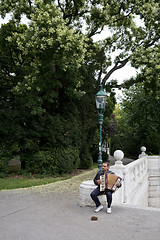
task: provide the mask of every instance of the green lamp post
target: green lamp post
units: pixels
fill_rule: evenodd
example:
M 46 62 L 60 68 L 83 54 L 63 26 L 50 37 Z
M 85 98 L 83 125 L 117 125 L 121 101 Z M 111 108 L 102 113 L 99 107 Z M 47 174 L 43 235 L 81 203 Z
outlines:
M 95 96 L 96 100 L 96 104 L 97 110 L 99 117 L 99 122 L 100 130 L 99 128 L 100 133 L 99 142 L 99 148 L 98 165 L 98 169 L 101 170 L 102 166 L 102 130 L 103 118 L 103 114 L 105 110 L 106 101 L 107 95 L 103 90 L 103 89 L 102 85 L 98 86 L 100 87 L 99 90 Z

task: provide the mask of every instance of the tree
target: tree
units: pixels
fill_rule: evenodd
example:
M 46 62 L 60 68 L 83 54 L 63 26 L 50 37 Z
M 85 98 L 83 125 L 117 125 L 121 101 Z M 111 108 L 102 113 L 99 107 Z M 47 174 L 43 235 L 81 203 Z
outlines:
M 20 0 L 16 1 L 2 0 L 0 4 L 1 16 L 5 17 L 6 13 L 11 13 L 12 23 L 2 26 L 2 33 L 1 52 L 3 57 L 1 59 L 1 76 L 2 86 L 5 90 L 4 94 L 6 99 L 11 99 L 5 101 L 6 108 L 11 110 L 4 114 L 3 124 L 7 119 L 9 128 L 9 113 L 12 117 L 12 145 L 16 146 L 17 150 L 23 155 L 41 156 L 43 158 L 45 154 L 36 154 L 42 151 L 50 151 L 55 153 L 57 148 L 68 153 L 74 152 L 66 148 L 71 146 L 75 149 L 75 156 L 78 149 L 81 160 L 80 166 L 89 167 L 90 158 L 90 149 L 92 146 L 96 127 L 94 103 L 94 95 L 98 90 L 99 83 L 102 82 L 104 87 L 110 94 L 109 100 L 110 104 L 104 116 L 109 118 L 115 105 L 114 95 L 110 88 L 115 87 L 121 87 L 116 83 L 112 84 L 108 84 L 108 80 L 113 72 L 122 67 L 130 60 L 132 65 L 138 68 L 143 65 L 142 71 L 148 67 L 148 61 L 139 56 L 145 56 L 146 51 L 152 51 L 156 54 L 159 42 L 159 17 L 158 12 L 160 5 L 159 1 L 140 1 L 136 0 L 130 1 L 118 1 L 110 0 L 106 1 L 98 0 L 73 0 L 69 1 L 60 0 L 56 1 L 48 0 L 42 0 L 29 1 Z M 94 35 L 101 33 L 106 27 L 108 31 L 106 38 L 102 41 L 94 42 Z M 138 27 L 135 22 L 136 17 L 141 17 L 144 27 Z M 28 26 L 21 24 L 21 19 L 25 15 L 29 21 Z M 118 49 L 119 51 L 113 62 L 111 57 Z M 156 75 L 155 90 L 159 80 L 159 77 L 156 70 Z M 149 79 L 154 79 L 154 72 L 151 71 Z M 146 81 L 147 78 L 137 78 L 136 81 Z M 11 53 L 12 59 L 8 59 L 9 54 L 8 49 Z M 155 62 L 153 58 L 151 68 L 152 70 Z M 6 32 L 6 29 L 11 26 L 10 32 Z M 7 138 L 6 143 L 10 137 L 8 133 Z M 130 84 L 134 82 L 133 78 L 129 83 Z M 32 165 L 28 163 L 30 167 L 34 165 L 32 161 Z M 5 48 L 2 47 L 5 42 Z M 153 87 L 152 83 L 149 87 Z
M 8 72 L 10 77 L 8 83 L 2 75 L 1 80 L 3 82 L 2 87 L 6 86 L 9 87 L 9 94 L 13 97 L 5 101 L 2 114 L 4 118 L 2 124 L 6 124 L 8 119 L 8 125 L 4 128 L 6 139 L 12 138 L 13 144 L 17 146 L 17 151 L 20 153 L 22 162 L 26 163 L 31 168 L 34 164 L 29 159 L 29 155 L 33 155 L 40 151 L 47 151 L 57 147 L 66 149 L 72 144 L 77 152 L 79 140 L 76 139 L 78 132 L 77 130 L 80 123 L 78 118 L 79 114 L 76 103 L 83 94 L 79 93 L 78 89 L 81 84 L 81 75 L 79 75 L 79 69 L 84 59 L 85 48 L 83 47 L 84 43 L 84 36 L 65 26 L 63 19 L 59 17 L 59 13 L 55 6 L 40 5 L 36 10 L 32 18 L 32 23 L 28 29 L 25 25 L 25 31 L 21 31 L 18 35 L 18 28 L 23 27 L 20 25 L 16 26 L 16 23 L 11 22 L 3 26 L 1 34 L 7 47 L 3 49 L 3 42 L 1 47 L 2 57 L 8 60 L 8 56 L 12 51 L 14 56 L 18 56 L 18 59 L 14 58 L 11 63 L 6 60 L 6 64 L 1 64 L 1 72 Z M 9 33 L 6 30 L 10 26 L 16 30 Z M 4 95 L 8 99 L 7 91 L 4 91 Z M 48 29 L 43 29 L 47 22 Z M 7 127 L 11 131 L 6 134 Z M 18 60 L 23 58 L 21 65 Z M 9 125 L 12 118 L 13 126 Z M 6 48 L 8 48 L 9 53 L 6 53 Z M 6 113 L 6 108 L 10 110 Z M 17 67 L 10 68 L 12 65 Z M 71 151 L 74 159 L 73 150 Z M 12 137 L 9 135 L 12 131 Z M 4 142 L 7 146 L 7 141 Z M 28 158 L 28 164 L 26 161 Z
M 112 73 L 118 69 L 122 68 L 129 60 L 134 67 L 139 68 L 142 64 L 146 65 L 148 61 L 141 61 L 141 57 L 145 57 L 147 52 L 153 50 L 155 53 L 159 47 L 160 32 L 159 25 L 159 12 L 160 4 L 158 0 L 154 0 L 150 1 L 146 0 L 119 1 L 109 0 L 77 0 L 65 1 L 61 0 L 55 1 L 50 0 L 38 1 L 40 0 L 32 1 L 19 1 L 12 3 L 9 1 L 1 1 L 1 16 L 5 16 L 6 13 L 12 12 L 13 18 L 19 21 L 24 14 L 31 20 L 37 9 L 40 5 L 49 6 L 56 4 L 66 25 L 77 30 L 79 32 L 84 33 L 84 27 L 86 37 L 91 40 L 95 35 L 100 34 L 103 30 L 107 28 L 106 37 L 104 40 L 99 42 L 97 50 L 101 55 L 97 67 L 97 79 L 102 80 L 103 85 L 105 86 Z M 116 51 L 119 50 L 114 60 L 111 62 L 111 53 Z M 87 41 L 87 44 L 98 45 L 92 42 L 94 41 Z M 140 19 L 140 25 L 136 22 Z M 120 87 L 117 83 L 115 86 Z M 112 66 L 110 70 L 107 69 Z M 152 61 L 154 61 L 153 57 Z
M 139 154 L 140 148 L 141 146 L 145 146 L 147 149 L 147 153 L 157 155 L 159 154 L 160 146 L 160 133 L 159 135 L 160 127 L 159 120 L 160 116 L 159 111 L 160 103 L 159 99 L 157 99 L 151 95 L 146 94 L 144 85 L 139 83 L 124 92 L 124 97 L 123 95 L 121 106 L 119 110 L 117 121 L 118 127 L 118 133 L 115 138 L 112 138 L 112 152 L 117 148 L 121 148 L 124 152 L 126 156 L 137 158 Z

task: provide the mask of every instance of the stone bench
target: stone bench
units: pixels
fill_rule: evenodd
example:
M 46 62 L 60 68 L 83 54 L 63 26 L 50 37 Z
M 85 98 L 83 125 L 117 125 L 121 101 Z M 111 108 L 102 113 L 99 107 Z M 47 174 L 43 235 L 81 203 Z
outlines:
M 79 193 L 79 205 L 83 207 L 84 206 L 95 206 L 95 204 L 91 198 L 90 195 L 93 190 L 97 187 L 94 183 L 93 180 L 88 180 L 83 182 L 82 182 L 80 186 Z M 100 202 L 103 204 L 101 205 L 106 205 L 106 196 L 105 194 L 100 196 L 99 195 Z

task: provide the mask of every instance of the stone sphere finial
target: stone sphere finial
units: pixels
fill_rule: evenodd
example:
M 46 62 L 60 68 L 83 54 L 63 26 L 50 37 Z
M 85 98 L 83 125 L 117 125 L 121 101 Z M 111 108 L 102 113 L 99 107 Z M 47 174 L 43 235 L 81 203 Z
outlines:
M 141 149 L 141 155 L 140 153 L 139 158 L 141 158 L 147 156 L 149 156 L 145 153 L 146 151 L 146 147 L 142 146 Z
M 115 158 L 117 163 L 122 163 L 121 159 L 122 160 L 124 156 L 124 155 L 123 151 L 119 150 L 116 150 L 114 153 L 114 158 Z
M 146 147 L 142 146 L 141 149 L 142 152 L 145 152 L 146 151 Z

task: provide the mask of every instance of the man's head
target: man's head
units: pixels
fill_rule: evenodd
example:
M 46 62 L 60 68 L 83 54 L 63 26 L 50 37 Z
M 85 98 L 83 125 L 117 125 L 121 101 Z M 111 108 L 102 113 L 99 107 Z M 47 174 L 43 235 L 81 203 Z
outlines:
M 108 162 L 104 162 L 102 165 L 102 170 L 103 172 L 107 172 L 107 171 L 109 168 L 109 163 Z

